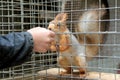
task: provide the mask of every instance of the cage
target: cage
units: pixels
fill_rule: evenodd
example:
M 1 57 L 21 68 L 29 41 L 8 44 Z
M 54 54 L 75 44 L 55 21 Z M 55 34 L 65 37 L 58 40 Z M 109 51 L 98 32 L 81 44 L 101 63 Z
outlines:
M 104 34 L 104 41 L 102 44 L 100 41 L 100 37 L 91 37 L 94 41 L 94 38 L 98 38 L 99 42 L 95 44 L 87 44 L 84 42 L 88 40 L 87 39 L 84 35 L 83 39 L 84 43 L 83 46 L 87 46 L 88 45 L 92 46 L 97 45 L 95 46 L 100 46 L 97 51 L 98 54 L 91 57 L 95 57 L 93 59 L 89 61 L 87 66 L 86 67 L 87 71 L 88 69 L 88 73 L 87 76 L 82 80 L 120 80 L 120 53 L 119 55 L 120 48 L 120 44 L 119 46 L 120 41 L 119 37 L 120 25 L 120 19 L 119 21 L 120 15 L 119 16 L 120 10 L 120 1 L 118 0 L 108 0 L 108 5 L 110 6 L 106 7 L 107 3 L 105 6 L 100 4 L 105 1 L 107 0 L 1 0 L 0 1 L 0 34 L 3 35 L 13 32 L 22 32 L 34 27 L 40 26 L 41 27 L 48 28 L 49 24 L 50 21 L 54 20 L 55 16 L 60 13 L 66 13 L 68 14 L 68 18 L 67 25 L 69 26 L 68 28 L 70 32 L 68 33 L 58 33 L 61 34 L 67 34 L 71 36 L 69 37 L 75 36 L 75 38 L 79 40 L 77 36 L 82 34 L 86 35 L 88 34 L 92 35 L 96 34 L 100 35 Z M 49 51 L 43 54 L 33 52 L 33 55 L 31 56 L 31 60 L 24 63 L 20 65 L 1 70 L 0 71 L 0 79 L 3 80 L 62 80 L 60 79 L 67 80 L 79 80 L 82 78 L 78 76 L 73 76 L 72 74 L 63 76 L 60 76 L 59 73 L 61 71 L 61 67 L 59 66 L 57 61 L 57 57 L 61 55 L 59 50 L 55 51 L 57 52 Z M 98 31 L 89 32 L 80 32 L 76 31 L 76 26 L 78 26 L 78 23 L 82 23 L 86 24 L 91 22 L 98 23 Z M 98 11 L 98 12 L 97 16 L 98 20 L 93 20 L 94 16 L 93 16 L 89 18 L 92 19 L 87 21 L 87 17 L 86 19 L 82 21 L 78 20 L 81 18 L 82 13 L 87 11 Z M 110 17 L 100 19 L 100 17 L 102 13 L 102 10 L 106 10 L 108 11 L 107 15 Z M 101 28 L 100 26 L 105 24 L 108 26 L 106 31 L 101 31 L 100 32 Z M 97 2 L 97 6 L 96 8 L 93 3 L 92 8 L 88 5 L 91 3 L 92 4 L 93 2 Z M 79 8 L 80 5 L 82 5 L 82 8 Z M 85 14 L 86 17 L 89 14 Z M 86 55 L 82 56 L 86 58 Z M 74 68 L 77 66 L 71 66 Z M 77 46 L 75 45 L 71 44 L 73 46 Z M 95 25 L 90 26 L 91 27 Z

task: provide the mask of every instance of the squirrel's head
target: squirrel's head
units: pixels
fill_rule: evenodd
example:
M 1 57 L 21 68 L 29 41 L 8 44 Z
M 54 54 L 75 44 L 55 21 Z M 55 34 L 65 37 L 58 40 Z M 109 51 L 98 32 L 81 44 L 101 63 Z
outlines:
M 48 29 L 53 31 L 56 32 L 64 32 L 66 30 L 66 26 L 67 14 L 65 13 L 61 13 L 57 15 L 54 19 L 55 20 L 52 20 L 49 24 Z

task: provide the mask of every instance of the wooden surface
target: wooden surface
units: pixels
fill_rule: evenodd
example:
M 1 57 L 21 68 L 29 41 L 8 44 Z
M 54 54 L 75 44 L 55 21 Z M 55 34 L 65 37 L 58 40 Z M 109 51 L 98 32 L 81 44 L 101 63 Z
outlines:
M 64 71 L 62 69 L 54 68 L 50 69 L 41 71 L 38 72 L 39 78 L 38 80 L 116 80 L 120 80 L 120 75 L 118 74 L 107 73 L 95 72 L 88 72 L 85 78 L 83 79 L 84 78 L 81 79 L 80 76 L 73 76 L 69 74 L 62 76 L 59 75 L 59 73 L 61 70 Z M 74 71 L 74 75 L 76 73 L 78 73 L 78 71 Z

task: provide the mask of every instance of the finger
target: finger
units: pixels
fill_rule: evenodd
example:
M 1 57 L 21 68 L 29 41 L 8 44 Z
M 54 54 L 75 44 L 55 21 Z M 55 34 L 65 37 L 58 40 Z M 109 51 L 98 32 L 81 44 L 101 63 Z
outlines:
M 38 51 L 44 53 L 48 51 L 46 50 L 48 49 L 42 48 Z
M 44 49 L 49 50 L 50 48 L 51 43 L 45 43 L 42 47 L 42 48 L 39 49 Z
M 50 44 L 56 40 L 53 38 L 47 38 L 46 43 L 46 44 Z
M 55 38 L 51 38 L 51 40 L 50 38 L 51 42 L 55 41 Z
M 50 35 L 48 36 L 52 37 L 55 37 L 55 33 L 52 31 L 50 31 Z
M 49 42 L 45 47 L 47 51 L 48 50 L 49 50 L 51 45 Z

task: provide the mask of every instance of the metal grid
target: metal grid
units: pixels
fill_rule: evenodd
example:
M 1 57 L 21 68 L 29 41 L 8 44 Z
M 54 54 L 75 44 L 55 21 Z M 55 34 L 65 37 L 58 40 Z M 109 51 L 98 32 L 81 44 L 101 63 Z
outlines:
M 59 5 L 58 4 L 57 0 L 56 1 L 52 0 L 0 0 L 0 34 L 3 35 L 12 32 L 18 32 L 25 31 L 30 28 L 39 26 L 42 27 L 46 27 L 47 29 L 48 23 L 54 16 L 59 9 L 57 5 Z M 15 77 L 19 77 L 21 79 L 19 80 L 26 79 L 31 79 L 35 80 L 36 75 L 37 71 L 45 69 L 56 66 L 56 56 L 55 54 L 51 54 L 45 53 L 47 54 L 41 54 L 33 53 L 33 56 L 31 57 L 31 61 L 29 61 L 21 65 L 17 66 L 7 69 L 1 70 L 0 73 L 0 79 L 7 79 L 16 80 Z
M 39 26 L 47 28 L 49 23 L 53 18 L 54 20 L 55 15 L 61 12 L 66 12 L 68 11 L 64 11 L 64 3 L 67 1 L 71 1 L 69 0 L 0 0 L 0 34 L 3 35 L 12 32 L 18 32 L 25 31 L 30 28 L 34 27 Z M 99 55 L 93 60 L 88 63 L 87 69 L 91 71 L 106 72 L 111 73 L 115 73 L 119 72 L 120 54 L 120 34 L 119 36 L 120 30 L 120 1 L 118 0 L 108 0 L 109 7 L 106 9 L 109 9 L 110 13 L 110 19 L 106 20 L 110 22 L 109 29 L 109 31 L 105 32 L 99 32 L 99 34 L 107 34 L 106 41 L 104 44 L 100 44 L 104 47 L 101 49 L 99 49 Z M 41 54 L 33 53 L 33 56 L 31 57 L 31 61 L 29 61 L 21 65 L 6 69 L 0 71 L 0 79 L 11 80 L 17 80 L 17 78 L 20 80 L 36 80 L 39 75 L 37 75 L 37 72 L 42 70 L 46 70 L 46 76 L 47 74 L 47 69 L 49 68 L 58 67 L 56 63 L 56 56 L 59 56 L 55 54 L 60 52 L 52 53 L 53 52 L 49 52 L 45 54 Z M 87 8 L 88 0 L 84 0 L 84 1 L 82 5 L 84 5 L 84 9 L 80 10 L 78 9 L 75 11 L 78 11 L 85 12 L 83 11 L 88 10 Z M 73 29 L 71 25 L 69 28 L 72 32 L 73 30 L 73 34 L 82 34 L 80 33 L 74 33 L 74 27 Z M 76 20 L 71 20 L 73 19 L 69 20 L 70 23 L 74 23 L 78 21 Z M 76 5 L 72 5 L 72 3 L 71 2 L 71 6 L 78 6 Z M 99 10 L 102 8 L 98 8 L 95 10 Z M 74 11 L 75 10 L 70 9 L 70 11 Z M 78 0 L 78 3 L 79 2 L 83 0 Z M 77 0 L 70 0 L 73 1 L 77 1 Z M 94 32 L 92 34 L 96 33 L 98 32 Z

